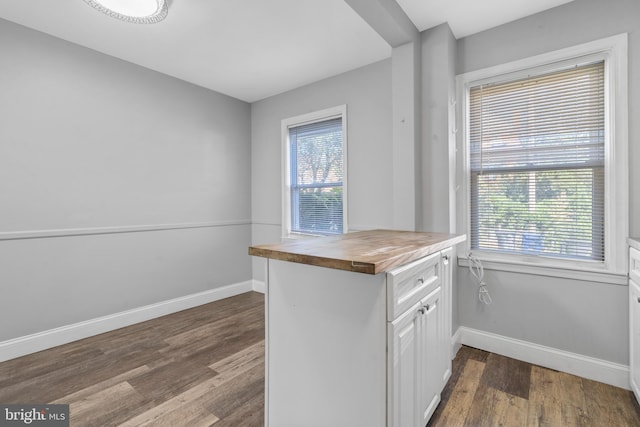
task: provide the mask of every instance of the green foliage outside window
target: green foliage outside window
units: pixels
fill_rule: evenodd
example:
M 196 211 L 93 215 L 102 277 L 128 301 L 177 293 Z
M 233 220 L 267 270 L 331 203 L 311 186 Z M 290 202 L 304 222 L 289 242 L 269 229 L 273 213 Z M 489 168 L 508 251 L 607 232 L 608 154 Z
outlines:
M 343 194 L 342 187 L 328 188 L 319 189 L 317 188 L 300 190 L 300 228 L 303 230 L 316 233 L 343 233 Z
M 506 249 L 558 255 L 569 255 L 588 258 L 593 257 L 592 238 L 598 230 L 596 225 L 602 222 L 593 219 L 604 214 L 594 203 L 594 197 L 602 170 L 597 168 L 516 172 L 498 174 L 476 175 L 477 183 L 477 198 L 471 202 L 477 204 L 478 220 L 478 247 L 489 249 Z

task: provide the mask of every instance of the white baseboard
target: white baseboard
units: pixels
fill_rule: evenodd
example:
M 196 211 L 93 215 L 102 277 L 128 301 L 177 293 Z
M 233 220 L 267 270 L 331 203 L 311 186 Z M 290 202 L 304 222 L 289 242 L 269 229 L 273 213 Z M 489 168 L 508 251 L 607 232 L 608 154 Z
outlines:
M 254 290 L 254 281 L 250 280 L 243 282 L 225 286 L 125 311 L 37 333 L 0 342 L 0 362 L 29 354 L 127 326 L 208 303 Z
M 253 281 L 252 279 L 252 290 L 260 293 L 264 294 L 266 289 L 266 286 L 264 281 L 259 281 L 254 279 Z
M 636 397 L 636 399 L 640 404 L 640 385 L 636 384 L 635 382 L 630 380 L 630 382 L 631 388 L 634 393 Z
M 458 328 L 451 338 L 451 359 L 453 360 L 462 346 L 461 337 L 461 328 Z
M 530 363 L 608 384 L 629 390 L 630 386 L 628 366 L 558 349 L 495 334 L 466 327 L 460 327 L 454 335 L 459 341 L 461 345 L 466 345 L 483 350 L 520 360 Z

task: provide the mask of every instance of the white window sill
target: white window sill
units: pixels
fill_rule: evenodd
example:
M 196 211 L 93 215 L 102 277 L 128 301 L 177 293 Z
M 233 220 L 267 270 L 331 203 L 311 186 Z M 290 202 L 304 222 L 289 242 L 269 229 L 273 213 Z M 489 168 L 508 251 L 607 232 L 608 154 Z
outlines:
M 627 286 L 629 277 L 625 274 L 618 274 L 603 270 L 585 268 L 581 263 L 576 262 L 576 268 L 570 268 L 562 266 L 538 265 L 534 263 L 521 260 L 513 260 L 506 257 L 499 257 L 495 255 L 485 257 L 479 254 L 474 254 L 482 263 L 484 270 L 500 271 L 551 277 L 562 278 L 593 282 Z M 458 266 L 465 267 L 469 267 L 469 261 L 467 257 L 463 256 L 458 256 Z
M 323 235 L 319 234 L 303 233 L 290 233 L 283 236 L 281 237 L 282 241 L 300 240 L 317 238 L 329 236 L 330 236 L 335 234 Z

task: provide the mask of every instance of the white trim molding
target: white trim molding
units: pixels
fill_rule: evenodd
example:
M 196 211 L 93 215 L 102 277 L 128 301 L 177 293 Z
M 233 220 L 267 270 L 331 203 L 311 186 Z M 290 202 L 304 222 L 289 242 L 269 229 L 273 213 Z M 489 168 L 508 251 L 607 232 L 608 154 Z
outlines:
M 453 337 L 459 340 L 460 345 L 465 345 L 559 371 L 630 390 L 629 375 L 629 366 L 541 345 L 479 330 L 461 326 Z
M 459 327 L 455 332 L 451 338 L 451 359 L 453 360 L 462 346 L 461 337 L 461 328 Z
M 174 230 L 184 229 L 205 228 L 235 226 L 251 225 L 253 223 L 248 219 L 240 220 L 179 223 L 136 225 L 75 228 L 28 230 L 0 232 L 0 241 L 62 237 L 127 233 Z
M 263 281 L 261 281 L 253 279 L 252 282 L 252 290 L 260 293 L 265 294 L 266 290 L 266 283 Z
M 563 268 L 540 265 L 509 262 L 505 260 L 496 261 L 488 259 L 483 259 L 482 263 L 484 270 L 489 270 L 509 272 L 534 275 L 569 279 L 599 283 L 604 283 L 623 286 L 627 286 L 628 276 L 624 274 L 617 274 L 600 271 L 591 271 L 584 269 Z M 469 267 L 469 261 L 468 257 L 458 256 L 458 267 Z
M 0 342 L 0 362 L 8 360 L 103 333 L 191 308 L 254 290 L 254 280 L 247 281 L 211 289 L 206 291 L 177 298 L 81 322 L 56 328 L 41 332 Z

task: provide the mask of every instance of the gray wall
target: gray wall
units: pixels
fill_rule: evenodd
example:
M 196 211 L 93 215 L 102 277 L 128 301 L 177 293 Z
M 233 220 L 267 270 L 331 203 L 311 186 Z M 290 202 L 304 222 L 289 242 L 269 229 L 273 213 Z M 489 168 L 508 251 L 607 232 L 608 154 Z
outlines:
M 455 74 L 475 70 L 625 32 L 630 32 L 630 115 L 632 119 L 639 99 L 638 85 L 633 78 L 640 56 L 639 48 L 640 4 L 630 0 L 604 2 L 596 0 L 577 0 L 566 5 L 456 41 L 446 24 L 422 33 L 422 83 L 416 96 L 422 100 L 422 160 L 415 202 L 422 205 L 422 230 L 455 230 L 454 188 L 445 186 L 447 179 L 456 170 L 451 164 L 451 130 L 455 128 L 450 102 Z M 280 121 L 284 118 L 344 103 L 349 105 L 349 212 L 351 228 L 386 227 L 393 228 L 393 211 L 388 205 L 393 199 L 393 128 L 393 80 L 390 74 L 391 60 L 379 63 L 252 104 L 252 195 L 253 243 L 277 242 L 281 232 L 281 148 Z M 466 267 L 456 269 L 458 278 L 454 304 L 454 328 L 462 326 L 622 364 L 628 364 L 627 288 L 619 285 L 487 270 L 485 277 L 495 302 L 489 307 L 478 302 L 477 287 Z M 631 231 L 640 235 L 640 195 L 637 190 L 640 172 L 631 168 Z M 630 126 L 630 161 L 639 162 L 640 150 L 634 140 L 639 134 L 638 124 L 632 120 Z M 261 280 L 263 276 L 262 264 L 254 260 L 254 278 Z
M 393 208 L 389 202 L 392 198 L 392 180 L 393 172 L 389 161 L 393 155 L 392 139 L 391 60 L 386 60 L 257 102 L 252 104 L 252 144 L 251 157 L 253 244 L 278 242 L 282 234 L 281 224 L 282 214 L 282 153 L 281 120 L 343 104 L 347 104 L 348 130 L 347 140 L 348 152 L 348 217 L 350 229 L 391 228 L 393 223 Z M 257 258 L 254 262 L 254 279 L 263 280 L 262 260 Z
M 3 55 L 0 70 L 0 283 L 0 342 L 5 340 L 251 279 L 251 262 L 246 252 L 250 241 L 250 105 L 0 19 L 0 51 Z M 205 227 L 171 229 L 195 225 Z
M 478 302 L 476 285 L 466 268 L 459 268 L 460 279 L 458 296 L 459 320 L 461 325 L 505 336 L 628 365 L 628 317 L 627 288 L 624 286 L 487 270 L 485 277 L 494 301 L 490 307 L 483 306 Z M 640 123 L 636 120 L 640 98 L 640 83 L 636 77 L 640 64 L 640 2 L 633 0 L 576 0 L 565 5 L 459 40 L 457 44 L 457 73 L 463 73 L 575 45 L 629 31 L 629 128 L 630 164 L 640 164 Z M 632 234 L 640 234 L 640 169 L 630 167 L 630 230 Z
M 450 101 L 456 99 L 455 82 L 456 41 L 450 29 L 446 23 L 421 33 L 422 65 L 422 84 L 421 97 L 423 116 L 422 130 L 421 171 L 420 188 L 422 192 L 422 211 L 423 224 L 420 230 L 429 231 L 456 232 L 456 206 L 455 181 L 456 169 L 454 149 L 455 145 L 455 105 Z M 459 320 L 457 298 L 457 270 L 453 269 L 454 291 L 452 301 L 452 329 L 454 333 L 459 326 Z
M 450 175 L 455 176 L 455 164 L 449 161 L 449 147 L 455 140 L 455 135 L 452 131 L 455 127 L 452 114 L 456 107 L 450 103 L 456 98 L 455 89 L 455 57 L 456 41 L 448 25 L 443 24 L 422 33 L 422 101 L 423 105 L 422 152 L 423 229 L 430 230 L 455 231 L 455 196 L 447 182 Z
M 0 341 L 250 279 L 252 263 L 246 253 L 247 245 L 277 241 L 281 235 L 281 119 L 343 104 L 348 105 L 348 145 L 349 225 L 351 229 L 394 228 L 394 180 L 393 71 L 392 58 L 249 105 L 1 20 L 0 48 L 4 59 L 0 68 L 0 195 L 0 286 L 6 298 L 0 299 Z M 446 146 L 450 113 L 447 109 L 453 68 L 458 74 L 624 32 L 630 32 L 629 77 L 630 163 L 640 161 L 640 124 L 634 119 L 640 97 L 640 85 L 635 78 L 640 59 L 640 3 L 634 0 L 576 0 L 572 3 L 453 42 L 446 25 L 422 34 L 422 83 L 414 96 L 422 101 L 422 162 L 416 169 L 416 203 L 423 205 L 423 229 L 452 229 L 451 191 L 444 191 L 437 180 L 451 173 Z M 619 363 L 628 363 L 626 286 L 494 271 L 485 273 L 495 303 L 489 307 L 478 304 L 476 287 L 465 268 L 459 268 L 456 324 Z M 6 237 L 34 236 L 53 230 L 128 230 L 132 227 L 182 223 L 220 225 L 196 228 L 10 240 Z M 630 232 L 640 236 L 640 171 L 630 167 Z M 262 260 L 253 260 L 253 277 L 262 280 Z

